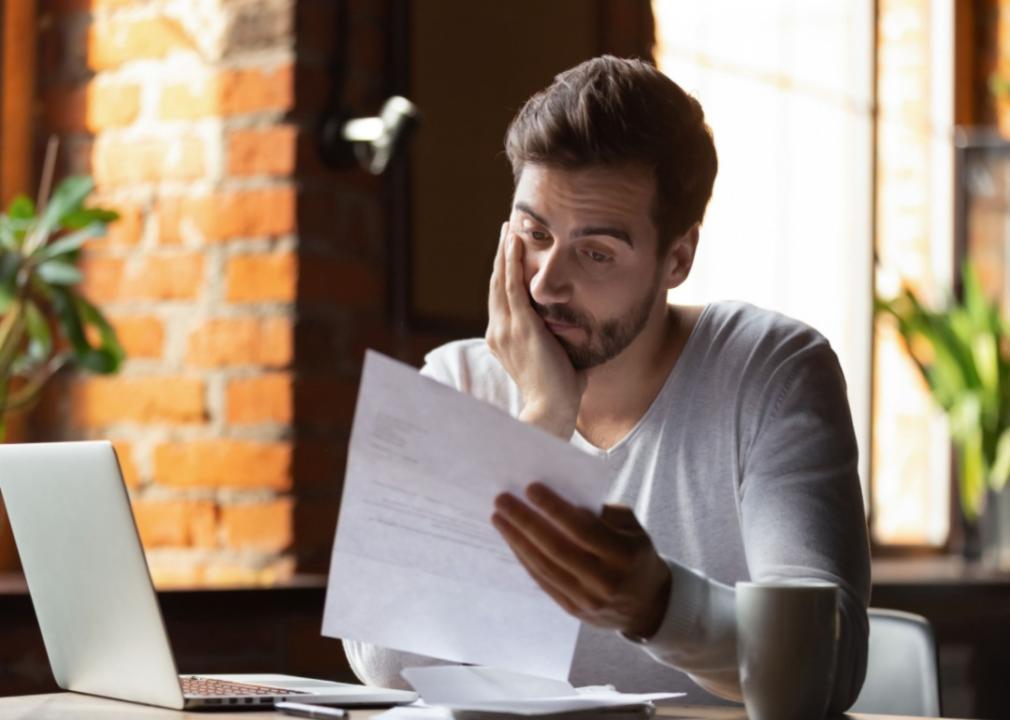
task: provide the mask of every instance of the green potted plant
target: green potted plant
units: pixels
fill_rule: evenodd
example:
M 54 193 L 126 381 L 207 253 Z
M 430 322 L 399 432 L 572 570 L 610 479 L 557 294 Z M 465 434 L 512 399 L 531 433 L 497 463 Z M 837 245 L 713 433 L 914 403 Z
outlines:
M 10 412 L 29 408 L 37 399 L 45 383 L 63 367 L 72 364 L 91 372 L 112 373 L 118 370 L 125 356 L 113 329 L 98 309 L 84 298 L 75 287 L 83 277 L 77 265 L 82 245 L 90 238 L 104 235 L 108 224 L 119 217 L 113 211 L 96 207 L 85 207 L 84 202 L 95 186 L 90 177 L 68 177 L 58 185 L 47 202 L 41 198 L 39 208 L 25 195 L 14 199 L 6 211 L 0 214 L 0 442 L 4 439 L 7 417 Z
M 982 540 L 987 558 L 1005 566 L 1010 557 L 1010 491 L 1005 491 L 1010 472 L 1010 326 L 995 303 L 985 298 L 976 271 L 967 263 L 963 272 L 963 300 L 948 300 L 945 308 L 937 310 L 928 309 L 908 286 L 892 299 L 875 299 L 876 311 L 893 317 L 911 357 L 928 385 L 932 398 L 946 414 L 957 457 L 959 497 L 962 512 L 969 525 L 977 524 L 984 509 L 987 517 Z

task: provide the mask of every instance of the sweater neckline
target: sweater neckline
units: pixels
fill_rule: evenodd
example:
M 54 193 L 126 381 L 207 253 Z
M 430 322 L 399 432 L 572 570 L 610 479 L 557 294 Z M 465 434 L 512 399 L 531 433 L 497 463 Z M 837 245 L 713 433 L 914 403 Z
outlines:
M 685 360 L 691 352 L 695 342 L 695 338 L 699 333 L 699 329 L 706 320 L 713 303 L 707 303 L 703 308 L 678 358 L 669 372 L 665 381 L 645 412 L 631 429 L 616 443 L 608 449 L 600 448 L 589 441 L 576 429 L 572 437 L 572 442 L 581 449 L 603 458 L 609 458 L 622 450 L 640 430 L 651 416 L 656 412 L 661 400 L 675 383 L 675 379 L 683 372 L 681 368 L 685 365 Z

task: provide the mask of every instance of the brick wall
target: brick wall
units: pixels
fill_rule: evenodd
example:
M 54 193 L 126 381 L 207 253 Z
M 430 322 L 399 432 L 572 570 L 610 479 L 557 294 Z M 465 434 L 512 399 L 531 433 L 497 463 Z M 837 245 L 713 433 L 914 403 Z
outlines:
M 117 446 L 154 577 L 159 584 L 269 583 L 301 570 L 324 570 L 328 561 L 360 362 L 366 344 L 389 350 L 392 336 L 387 327 L 382 181 L 355 170 L 328 172 L 317 159 L 312 130 L 327 97 L 327 73 L 335 32 L 334 3 L 327 0 L 51 0 L 41 3 L 40 73 L 41 125 L 61 137 L 61 172 L 89 172 L 98 184 L 97 200 L 122 214 L 107 236 L 86 247 L 84 290 L 111 318 L 130 358 L 119 376 L 70 376 L 54 384 L 32 420 L 32 439 L 110 438 Z M 364 115 L 375 111 L 384 97 L 385 3 L 350 2 L 348 103 Z

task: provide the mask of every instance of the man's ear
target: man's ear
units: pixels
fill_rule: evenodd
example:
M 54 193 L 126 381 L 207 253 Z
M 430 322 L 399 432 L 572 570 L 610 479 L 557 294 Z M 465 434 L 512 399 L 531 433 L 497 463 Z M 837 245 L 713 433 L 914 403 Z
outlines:
M 668 290 L 678 287 L 686 280 L 692 267 L 699 239 L 699 225 L 696 223 L 682 235 L 673 240 L 666 252 L 664 260 L 664 286 Z

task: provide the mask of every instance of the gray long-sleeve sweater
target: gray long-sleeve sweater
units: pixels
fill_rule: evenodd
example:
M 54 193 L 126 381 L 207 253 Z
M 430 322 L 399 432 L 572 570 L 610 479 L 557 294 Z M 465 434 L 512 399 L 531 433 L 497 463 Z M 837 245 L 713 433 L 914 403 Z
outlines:
M 855 701 L 865 674 L 868 635 L 869 555 L 864 511 L 857 471 L 857 451 L 843 376 L 832 348 L 820 334 L 798 321 L 742 303 L 708 304 L 681 355 L 652 405 L 630 433 L 607 451 L 596 448 L 576 433 L 571 442 L 608 462 L 614 478 L 609 500 L 631 505 L 673 573 L 668 611 L 655 637 L 641 646 L 616 633 L 582 625 L 569 679 L 576 685 L 612 684 L 624 692 L 685 691 L 693 704 L 721 702 L 702 687 L 727 697 L 740 697 L 735 645 L 734 582 L 746 580 L 821 579 L 840 586 L 841 627 L 831 711 L 844 711 Z M 518 416 L 523 404 L 520 391 L 481 339 L 450 343 L 429 354 L 422 372 Z M 350 663 L 363 682 L 403 687 L 398 671 L 411 665 L 432 664 L 432 659 L 345 640 Z

